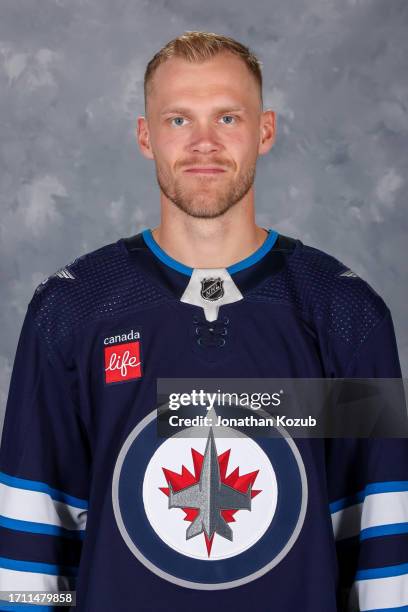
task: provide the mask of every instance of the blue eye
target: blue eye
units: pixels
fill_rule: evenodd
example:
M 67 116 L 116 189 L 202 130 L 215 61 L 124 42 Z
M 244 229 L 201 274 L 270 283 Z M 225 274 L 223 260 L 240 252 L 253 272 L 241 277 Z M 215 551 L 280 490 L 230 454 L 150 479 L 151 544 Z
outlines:
M 226 117 L 234 120 L 234 122 L 236 118 L 234 117 L 236 116 L 230 115 L 225 115 L 221 118 L 224 119 Z M 227 122 L 227 125 L 233 123 L 231 122 Z
M 173 122 L 177 120 L 181 120 L 184 121 L 184 118 L 182 117 L 175 117 L 170 120 L 171 124 L 173 124 L 174 126 Z M 177 124 L 176 125 L 178 126 L 182 125 L 179 123 Z

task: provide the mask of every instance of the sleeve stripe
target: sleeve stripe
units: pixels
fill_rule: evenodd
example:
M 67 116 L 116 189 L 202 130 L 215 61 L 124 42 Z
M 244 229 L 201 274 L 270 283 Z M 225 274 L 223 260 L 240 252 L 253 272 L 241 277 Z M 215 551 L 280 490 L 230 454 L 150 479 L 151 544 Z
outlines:
M 87 513 L 89 511 L 56 500 L 44 492 L 35 490 L 22 489 L 0 483 L 0 516 L 16 521 L 49 525 L 69 530 L 79 531 L 86 529 Z
M 366 495 L 369 495 L 378 493 L 399 492 L 408 491 L 408 481 L 388 481 L 384 482 L 381 482 L 369 484 L 365 488 Z
M 354 537 L 360 533 L 362 510 L 363 504 L 359 503 L 333 513 L 331 517 L 334 536 L 336 540 Z
M 366 496 L 380 493 L 399 492 L 408 491 L 408 481 L 388 481 L 384 482 L 380 482 L 369 484 L 361 491 L 357 493 L 340 499 L 329 504 L 331 514 L 337 511 L 359 503 L 363 502 Z
M 339 511 L 347 509 L 349 507 L 354 506 L 363 502 L 365 497 L 364 490 L 363 492 L 357 493 L 351 496 L 346 497 L 330 503 L 329 508 L 331 513 L 333 514 Z
M 360 537 L 360 541 L 365 540 L 369 538 L 385 536 L 390 535 L 398 535 L 408 533 L 408 522 L 404 522 L 402 523 L 398 523 L 366 528 L 361 530 Z
M 0 515 L 0 527 L 11 529 L 17 531 L 40 534 L 57 536 L 78 539 L 83 540 L 85 535 L 85 530 L 71 530 L 43 523 L 38 523 L 34 522 L 11 519 Z
M 14 487 L 30 491 L 42 492 L 47 494 L 56 501 L 59 501 L 81 509 L 88 509 L 88 501 L 68 494 L 62 491 L 53 488 L 43 482 L 24 479 L 17 477 L 11 476 L 3 472 L 0 472 L 0 482 L 10 487 Z
M 334 534 L 336 539 L 350 538 L 359 535 L 361 540 L 382 535 L 390 535 L 400 533 L 406 533 L 406 526 L 408 518 L 408 491 L 403 490 L 395 492 L 388 492 L 372 493 L 365 498 L 364 502 L 349 506 L 332 513 L 331 515 Z M 383 531 L 375 531 L 378 529 Z
M 365 570 L 357 572 L 357 577 L 361 577 L 353 584 L 350 595 L 351 610 L 360 610 L 363 612 L 367 612 L 379 609 L 383 612 L 388 609 L 404 610 L 404 606 L 408 607 L 408 574 L 403 572 L 408 570 L 408 564 L 401 565 L 375 569 L 376 570 Z
M 408 573 L 408 563 L 407 563 L 397 565 L 363 570 L 359 570 L 356 574 L 356 581 L 364 580 L 368 580 L 382 578 L 386 578 L 407 575 Z M 407 585 L 408 588 L 408 582 Z
M 72 566 L 63 566 L 52 564 L 36 562 L 25 561 L 7 558 L 5 557 L 0 557 L 0 568 L 18 571 L 19 572 L 25 572 L 43 574 L 58 576 L 76 576 L 79 568 Z M 5 591 L 9 589 L 1 589 Z M 29 590 L 28 588 L 23 590 Z
M 31 591 L 50 592 L 71 591 L 76 589 L 76 577 L 66 575 L 69 568 L 66 568 L 39 563 L 21 562 L 10 559 L 0 558 L 0 585 L 0 591 Z M 58 570 L 59 573 L 41 571 L 40 566 L 43 566 L 45 570 L 52 568 Z M 11 566 L 9 567 L 1 567 L 3 565 Z M 0 609 L 3 604 L 0 602 Z

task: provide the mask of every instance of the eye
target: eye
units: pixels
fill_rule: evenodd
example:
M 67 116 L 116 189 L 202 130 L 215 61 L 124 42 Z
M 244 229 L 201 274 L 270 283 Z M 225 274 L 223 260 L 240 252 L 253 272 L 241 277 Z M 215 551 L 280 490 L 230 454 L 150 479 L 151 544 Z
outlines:
M 236 116 L 232 115 L 225 115 L 220 119 L 229 118 L 227 119 L 231 119 L 234 121 L 229 121 L 224 124 L 229 125 L 230 125 L 234 123 L 237 118 Z
M 170 124 L 177 127 L 182 125 L 182 123 L 178 123 L 179 120 L 184 121 L 184 118 L 180 116 L 176 117 L 174 117 L 170 119 Z M 177 120 L 177 123 L 172 123 L 175 122 L 176 122 Z

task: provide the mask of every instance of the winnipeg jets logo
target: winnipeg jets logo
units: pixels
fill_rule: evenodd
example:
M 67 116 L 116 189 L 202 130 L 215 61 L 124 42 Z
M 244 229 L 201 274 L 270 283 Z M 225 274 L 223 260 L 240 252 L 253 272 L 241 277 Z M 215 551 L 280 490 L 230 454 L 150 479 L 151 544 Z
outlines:
M 215 278 L 205 278 L 201 280 L 201 295 L 204 299 L 212 301 L 216 301 L 224 296 L 223 281 L 220 277 Z
M 233 532 L 228 523 L 235 521 L 234 514 L 239 510 L 251 510 L 251 499 L 261 492 L 252 490 L 252 486 L 257 476 L 258 470 L 239 477 L 239 469 L 234 470 L 227 478 L 226 473 L 229 456 L 229 450 L 218 457 L 213 433 L 211 428 L 207 441 L 204 456 L 194 449 L 191 450 L 196 474 L 191 474 L 184 466 L 180 475 L 163 467 L 163 471 L 169 487 L 160 488 L 169 498 L 168 509 L 181 508 L 185 513 L 185 520 L 192 522 L 186 531 L 186 540 L 204 534 L 207 551 L 210 556 L 213 539 L 216 534 L 228 540 L 233 542 Z
M 292 439 L 276 431 L 276 436 L 258 441 L 247 436 L 237 436 L 232 428 L 224 428 L 221 437 L 216 429 L 186 428 L 182 437 L 178 434 L 164 439 L 157 436 L 157 411 L 153 410 L 140 421 L 129 434 L 120 450 L 112 478 L 112 505 L 117 526 L 124 543 L 139 562 L 162 579 L 182 587 L 207 590 L 229 589 L 246 584 L 273 570 L 296 544 L 306 514 L 308 493 L 306 471 L 298 448 Z

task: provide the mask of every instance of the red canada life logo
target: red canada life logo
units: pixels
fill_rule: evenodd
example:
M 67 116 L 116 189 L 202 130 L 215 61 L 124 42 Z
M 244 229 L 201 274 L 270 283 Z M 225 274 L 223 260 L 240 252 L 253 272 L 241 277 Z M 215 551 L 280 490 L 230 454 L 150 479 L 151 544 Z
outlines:
M 105 346 L 104 351 L 105 375 L 105 382 L 110 383 L 126 381 L 142 377 L 142 368 L 140 350 L 140 340 L 136 340 L 129 342 L 116 343 L 110 346 Z M 119 337 L 118 336 L 105 339 L 104 344 L 108 344 L 107 340 L 113 341 Z M 126 335 L 124 333 L 123 338 L 130 337 L 134 337 L 133 332 Z

